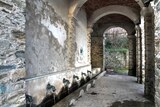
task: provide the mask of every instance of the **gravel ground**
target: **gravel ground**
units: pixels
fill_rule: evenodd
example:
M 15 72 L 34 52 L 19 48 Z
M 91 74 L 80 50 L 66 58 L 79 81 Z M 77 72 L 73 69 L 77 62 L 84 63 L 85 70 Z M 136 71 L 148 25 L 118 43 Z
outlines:
M 105 75 L 105 76 L 101 78 L 96 82 L 96 86 L 95 87 L 90 89 L 89 92 L 85 93 L 85 95 L 81 98 L 78 99 L 74 107 L 76 107 L 155 107 L 149 104 L 141 104 L 137 103 L 137 106 L 136 105 L 135 106 L 136 102 L 144 103 L 144 102 L 148 102 L 148 100 L 144 98 L 144 85 L 136 83 L 136 78 L 134 77 L 122 75 Z M 123 103 L 125 102 L 130 103 L 128 106 L 124 106 Z

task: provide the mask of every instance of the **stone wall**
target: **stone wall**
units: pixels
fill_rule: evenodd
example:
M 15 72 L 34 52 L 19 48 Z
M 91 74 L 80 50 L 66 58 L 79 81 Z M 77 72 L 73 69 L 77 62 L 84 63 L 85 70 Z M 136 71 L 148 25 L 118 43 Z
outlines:
M 25 103 L 25 94 L 24 96 L 25 90 L 24 78 L 25 76 L 25 67 L 24 69 L 25 63 L 24 53 L 25 47 L 25 35 L 24 31 L 25 27 L 25 16 L 24 18 L 25 10 L 25 0 L 0 0 L 0 100 L 0 106 L 17 106 L 21 105 Z
M 156 74 L 155 78 L 156 80 L 155 84 L 156 90 L 155 97 L 156 107 L 160 107 L 160 2 L 159 0 L 155 0 L 154 4 L 155 2 L 155 44 L 156 48 L 155 46 L 156 61 L 156 67 L 155 65 L 156 71 L 155 69 Z
M 128 52 L 126 51 L 111 51 L 107 50 L 109 51 L 106 50 L 106 55 L 105 53 L 106 59 L 105 58 L 106 62 L 105 60 L 106 64 L 105 62 L 106 66 L 105 64 L 106 68 L 113 68 L 111 69 L 118 68 L 128 68 Z

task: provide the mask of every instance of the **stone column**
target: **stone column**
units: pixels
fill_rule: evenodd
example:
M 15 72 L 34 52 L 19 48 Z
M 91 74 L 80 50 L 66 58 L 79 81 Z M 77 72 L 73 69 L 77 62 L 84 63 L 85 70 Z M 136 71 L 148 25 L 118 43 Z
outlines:
M 106 50 L 105 45 L 106 37 L 104 35 L 103 40 L 103 72 L 105 70 L 106 66 Z
M 67 66 L 69 69 L 75 67 L 75 54 L 76 48 L 75 50 L 76 46 L 75 48 L 76 44 L 75 39 L 75 27 L 76 19 L 71 15 L 69 15 L 68 24 L 68 30 L 67 45 L 67 55 L 68 65 Z
M 137 82 L 141 84 L 142 84 L 142 42 L 141 33 L 141 29 L 139 25 L 136 25 L 136 62 L 137 60 L 136 64 L 137 78 Z
M 101 36 L 92 36 L 91 39 L 91 60 L 92 68 L 99 68 L 103 69 L 103 37 Z
M 128 75 L 132 76 L 136 76 L 136 39 L 135 32 L 134 34 L 128 35 L 128 39 L 129 51 L 129 70 Z
M 155 49 L 156 57 L 155 55 L 156 59 L 155 57 L 155 64 L 156 62 L 155 67 L 155 87 L 156 91 L 155 94 L 156 92 L 155 99 L 155 103 L 156 107 L 160 107 L 160 36 L 159 38 L 158 34 L 160 31 L 159 27 L 160 23 L 160 11 L 159 6 L 160 8 L 160 2 L 159 0 L 155 0 L 155 2 L 154 2 L 156 6 L 155 10 L 154 8 L 155 12 L 154 10 L 155 14 L 155 27 L 156 31 L 155 36 L 155 43 L 156 41 L 155 46 L 156 44 Z
M 87 30 L 87 46 L 88 50 L 87 48 L 88 52 L 87 51 L 88 54 L 88 62 L 90 66 L 91 62 L 91 34 L 93 31 L 94 30 L 90 27 L 88 27 Z
M 152 100 L 154 101 L 155 89 L 155 53 L 154 36 L 154 12 L 150 9 L 146 7 L 143 8 L 144 21 L 145 37 L 145 93 L 146 97 L 147 97 Z

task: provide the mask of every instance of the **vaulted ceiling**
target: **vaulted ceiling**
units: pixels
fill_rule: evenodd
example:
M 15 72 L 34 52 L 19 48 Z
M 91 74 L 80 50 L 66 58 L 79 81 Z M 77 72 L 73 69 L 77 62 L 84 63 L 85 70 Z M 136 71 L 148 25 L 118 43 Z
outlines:
M 94 11 L 103 7 L 111 5 L 115 5 L 128 6 L 135 9 L 136 10 L 138 11 L 136 12 L 140 12 L 140 7 L 135 0 L 87 0 L 87 1 L 84 5 L 84 7 L 87 13 L 87 17 L 90 18 L 90 17 Z
M 95 32 L 97 36 L 98 33 L 98 36 L 103 36 L 104 31 L 109 27 L 120 27 L 124 28 L 127 32 L 128 33 L 132 33 L 134 31 L 135 25 L 132 20 L 131 21 L 128 17 L 118 14 L 109 14 L 111 15 L 107 15 L 103 17 L 96 22 L 93 27 L 94 31 L 94 34 Z M 92 34 L 92 36 L 96 36 L 95 35 Z
M 133 23 L 128 17 L 118 14 L 111 14 L 106 16 L 105 16 L 101 18 L 101 19 L 97 21 L 97 24 L 102 24 L 110 22 L 111 23 L 120 23 L 118 22 L 125 23 Z

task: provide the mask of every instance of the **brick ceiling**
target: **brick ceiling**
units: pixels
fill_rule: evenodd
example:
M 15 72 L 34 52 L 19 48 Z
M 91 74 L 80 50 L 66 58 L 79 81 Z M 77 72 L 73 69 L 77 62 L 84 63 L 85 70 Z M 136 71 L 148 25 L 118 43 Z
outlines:
M 111 24 L 111 23 L 115 24 L 124 23 L 121 25 L 126 24 L 128 24 L 134 28 L 134 24 L 128 17 L 118 14 L 111 14 L 106 16 L 105 16 L 98 20 L 94 25 L 93 29 L 97 29 L 95 31 L 100 28 L 101 30 L 101 26 L 105 25 L 106 24 Z
M 87 13 L 87 17 L 89 18 L 95 10 L 99 9 L 106 6 L 113 5 L 117 5 L 128 6 L 132 8 L 134 8 L 138 11 L 140 12 L 140 6 L 134 1 L 136 0 L 88 0 L 84 5 L 84 7 Z
M 101 18 L 101 19 L 96 22 L 99 24 L 101 24 L 104 23 L 102 24 L 110 22 L 115 23 L 120 23 L 118 22 L 125 23 L 133 23 L 128 17 L 118 14 L 112 14 L 105 16 Z

